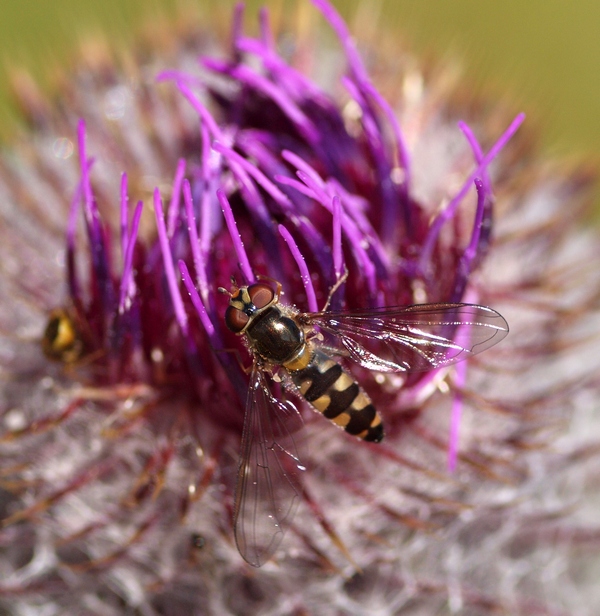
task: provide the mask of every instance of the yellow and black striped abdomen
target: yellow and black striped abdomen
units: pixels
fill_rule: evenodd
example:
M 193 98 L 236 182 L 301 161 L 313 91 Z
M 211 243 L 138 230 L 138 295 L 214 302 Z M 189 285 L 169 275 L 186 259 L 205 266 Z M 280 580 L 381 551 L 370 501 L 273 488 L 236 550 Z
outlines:
M 349 433 L 367 441 L 380 442 L 384 435 L 381 419 L 370 399 L 351 376 L 335 361 L 322 351 L 317 349 L 312 351 L 310 359 L 306 366 L 296 370 L 288 367 L 292 379 L 306 400 L 326 417 L 345 429 Z M 307 347 L 305 352 L 310 352 Z

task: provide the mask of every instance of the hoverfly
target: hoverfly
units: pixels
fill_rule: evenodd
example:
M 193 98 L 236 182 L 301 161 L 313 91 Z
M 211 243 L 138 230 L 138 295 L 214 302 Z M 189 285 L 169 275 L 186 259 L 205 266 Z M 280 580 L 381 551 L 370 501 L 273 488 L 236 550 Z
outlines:
M 249 564 L 258 567 L 265 563 L 275 552 L 292 520 L 302 492 L 300 477 L 302 470 L 291 435 L 301 423 L 298 412 L 290 402 L 279 399 L 272 394 L 265 375 L 281 371 L 284 386 L 302 397 L 315 409 L 349 433 L 366 441 L 379 442 L 385 436 L 381 418 L 367 394 L 334 357 L 347 357 L 370 370 L 391 373 L 424 371 L 449 365 L 481 352 L 502 340 L 508 334 L 508 325 L 500 314 L 488 307 L 459 303 L 442 303 L 352 311 L 328 311 L 305 313 L 279 303 L 281 284 L 275 282 L 275 288 L 265 280 L 238 287 L 233 279 L 231 290 L 218 289 L 231 297 L 224 317 L 227 327 L 237 335 L 244 336 L 253 358 L 245 415 L 234 507 L 234 533 L 239 552 Z M 323 341 L 323 331 L 337 346 L 327 346 Z
M 50 359 L 68 364 L 73 363 L 80 359 L 84 351 L 84 347 L 83 342 L 77 327 L 75 318 L 72 310 L 65 308 L 56 308 L 49 314 L 48 321 L 42 339 L 42 349 L 45 355 Z

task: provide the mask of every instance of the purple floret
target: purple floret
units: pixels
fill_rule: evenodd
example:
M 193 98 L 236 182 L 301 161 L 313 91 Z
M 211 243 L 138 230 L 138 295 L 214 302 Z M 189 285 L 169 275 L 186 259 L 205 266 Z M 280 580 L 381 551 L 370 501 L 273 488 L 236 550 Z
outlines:
M 237 360 L 221 350 L 237 348 L 247 358 L 239 340 L 224 327 L 223 316 L 226 300 L 216 292 L 233 277 L 240 283 L 250 283 L 263 274 L 282 283 L 285 301 L 306 312 L 322 310 L 331 288 L 347 271 L 349 276 L 332 299 L 331 308 L 369 308 L 427 302 L 464 302 L 471 275 L 485 255 L 492 231 L 493 196 L 488 166 L 524 120 L 520 114 L 488 153 L 484 153 L 466 123 L 459 125 L 472 151 L 475 168 L 462 187 L 435 216 L 436 204 L 421 203 L 412 193 L 410 152 L 392 107 L 374 87 L 345 24 L 327 1 L 313 0 L 338 37 L 346 56 L 347 71 L 339 80 L 359 111 L 351 131 L 339 102 L 278 55 L 265 10 L 261 14 L 261 38 L 250 38 L 242 32 L 242 10 L 238 7 L 233 25 L 232 54 L 228 59 L 201 58 L 199 74 L 166 70 L 158 80 L 172 82 L 198 115 L 198 136 L 175 167 L 167 206 L 156 188 L 153 200 L 157 233 L 154 241 L 138 237 L 143 205 L 138 202 L 129 223 L 127 176 L 123 176 L 120 199 L 121 267 L 115 267 L 110 233 L 101 220 L 91 186 L 83 122 L 79 128 L 81 181 L 72 210 L 67 239 L 71 298 L 89 355 L 98 354 L 99 373 L 109 382 L 141 381 L 182 392 L 210 419 L 226 416 L 239 428 L 247 378 Z M 91 272 L 86 293 L 76 273 L 75 213 L 82 199 Z M 222 386 L 224 375 L 234 392 L 229 405 L 216 400 L 212 378 Z M 429 378 L 421 374 L 409 377 L 408 387 L 428 387 Z M 474 214 L 462 206 L 476 187 Z

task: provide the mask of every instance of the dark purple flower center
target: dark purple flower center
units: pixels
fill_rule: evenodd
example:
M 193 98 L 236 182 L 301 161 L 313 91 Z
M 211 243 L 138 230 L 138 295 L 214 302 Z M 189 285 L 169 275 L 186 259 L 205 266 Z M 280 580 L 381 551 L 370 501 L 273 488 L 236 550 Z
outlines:
M 251 39 L 234 30 L 235 57 L 228 61 L 202 58 L 206 78 L 176 71 L 164 73 L 160 79 L 171 79 L 199 115 L 199 136 L 176 168 L 170 202 L 165 209 L 158 190 L 154 193 L 157 238 L 143 241 L 137 232 L 143 207 L 141 201 L 130 214 L 124 174 L 120 202 L 120 264 L 111 228 L 101 220 L 90 181 L 92 162 L 86 156 L 84 123 L 79 128 L 81 183 L 73 202 L 67 245 L 70 310 L 86 359 L 82 364 L 95 385 L 147 383 L 170 396 L 186 396 L 195 407 L 239 429 L 247 379 L 230 349 L 243 350 L 238 339 L 223 325 L 226 302 L 216 291 L 234 275 L 248 285 L 261 273 L 282 283 L 286 302 L 314 312 L 322 307 L 330 289 L 347 269 L 349 278 L 332 300 L 332 308 L 368 308 L 424 302 L 454 302 L 463 300 L 471 273 L 485 255 L 491 234 L 492 202 L 488 165 L 523 120 L 520 115 L 486 156 L 467 127 L 462 125 L 478 167 L 440 213 L 434 216 L 435 206 L 418 202 L 411 194 L 410 159 L 393 110 L 373 86 L 342 21 L 325 0 L 313 0 L 335 30 L 347 55 L 348 73 L 342 80 L 355 110 L 355 118 L 346 117 L 340 104 L 285 62 L 274 49 L 264 13 L 262 38 Z M 82 206 L 89 249 L 85 253 L 75 238 L 75 219 Z M 474 185 L 477 193 L 474 219 L 467 221 L 460 205 Z M 79 277 L 80 260 L 88 260 L 89 276 Z M 408 385 L 416 385 L 423 375 L 411 376 Z

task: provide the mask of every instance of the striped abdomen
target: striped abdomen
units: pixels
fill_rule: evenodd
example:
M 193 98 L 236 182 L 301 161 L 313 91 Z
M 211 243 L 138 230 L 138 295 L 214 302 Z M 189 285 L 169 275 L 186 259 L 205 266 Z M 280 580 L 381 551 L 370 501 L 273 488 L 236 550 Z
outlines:
M 304 367 L 294 370 L 294 364 L 298 365 L 298 359 L 286 366 L 294 382 L 306 400 L 326 417 L 345 429 L 349 433 L 365 440 L 377 442 L 381 441 L 384 435 L 381 419 L 370 399 L 349 374 L 342 369 L 341 365 L 333 360 L 325 353 L 317 349 L 313 351 L 307 346 L 304 353 L 310 353 L 310 358 Z

